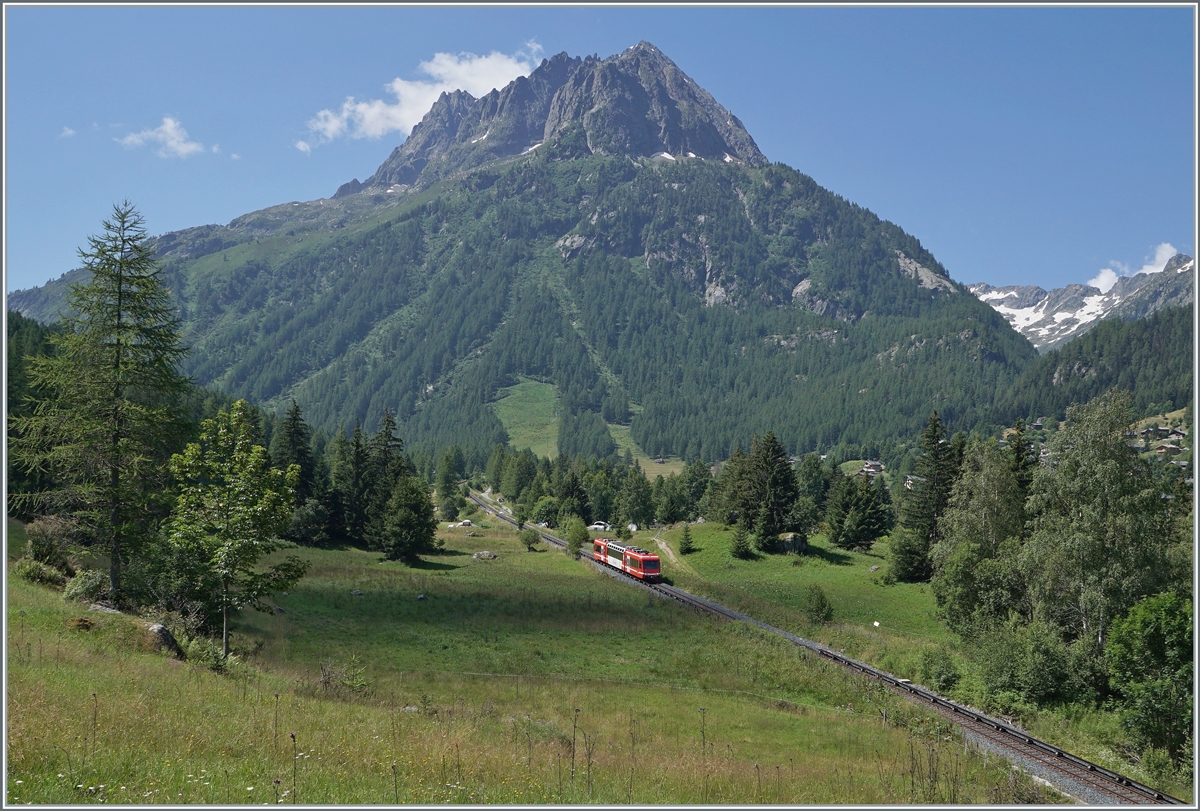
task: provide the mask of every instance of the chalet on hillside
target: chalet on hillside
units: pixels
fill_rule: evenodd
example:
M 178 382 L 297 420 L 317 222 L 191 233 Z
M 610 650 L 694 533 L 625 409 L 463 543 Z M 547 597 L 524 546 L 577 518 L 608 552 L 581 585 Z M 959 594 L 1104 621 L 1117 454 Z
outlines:
M 880 474 L 884 471 L 884 465 L 882 462 L 874 461 L 865 461 L 860 471 L 859 470 L 860 475 L 866 475 L 872 478 Z

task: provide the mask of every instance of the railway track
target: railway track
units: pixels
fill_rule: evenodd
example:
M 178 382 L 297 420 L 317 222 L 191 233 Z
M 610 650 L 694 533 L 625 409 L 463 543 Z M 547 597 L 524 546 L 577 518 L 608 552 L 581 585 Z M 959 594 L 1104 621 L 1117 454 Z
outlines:
M 1152 804 L 1189 805 L 1183 801 L 1072 754 L 1052 744 L 1032 737 L 1016 727 L 956 703 L 922 687 L 844 655 L 827 646 L 798 636 L 760 621 L 727 607 L 663 583 L 648 583 L 586 557 L 597 568 L 617 578 L 642 587 L 701 612 L 737 621 L 747 622 L 786 639 L 802 649 L 880 682 L 906 698 L 927 706 L 962 727 L 969 736 L 988 741 L 998 748 L 1012 753 L 1028 770 L 1076 797 L 1105 797 L 1108 801 L 1095 804 Z M 473 495 L 474 501 L 508 523 L 517 525 L 513 519 Z M 565 549 L 566 543 L 554 536 L 535 528 L 543 542 Z

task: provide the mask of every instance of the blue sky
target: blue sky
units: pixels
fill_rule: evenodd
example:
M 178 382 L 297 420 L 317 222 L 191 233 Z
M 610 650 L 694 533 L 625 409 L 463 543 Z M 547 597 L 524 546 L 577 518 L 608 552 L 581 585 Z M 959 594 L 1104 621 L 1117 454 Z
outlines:
M 1137 271 L 1173 249 L 1195 255 L 1195 13 L 1192 7 L 875 7 L 688 8 L 684 7 L 59 7 L 6 5 L 5 10 L 5 272 L 8 291 L 35 286 L 76 266 L 76 252 L 119 199 L 129 198 L 142 210 L 153 233 L 218 222 L 278 203 L 329 197 L 345 180 L 366 178 L 404 138 L 440 88 L 458 85 L 481 95 L 557 52 L 608 57 L 643 39 L 656 45 L 742 121 L 768 159 L 785 163 L 917 236 L 959 281 L 1056 286 Z

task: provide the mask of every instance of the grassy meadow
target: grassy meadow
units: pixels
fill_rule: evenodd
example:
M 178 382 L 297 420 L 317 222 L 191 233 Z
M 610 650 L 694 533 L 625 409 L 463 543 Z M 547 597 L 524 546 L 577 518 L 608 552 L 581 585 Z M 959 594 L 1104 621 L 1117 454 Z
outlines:
M 523 378 L 519 384 L 501 390 L 499 398 L 493 404 L 494 412 L 509 434 L 509 444 L 520 451 L 529 448 L 540 457 L 556 457 L 559 420 L 557 415 L 558 395 L 553 385 Z M 629 426 L 608 423 L 607 426 L 620 454 L 631 453 L 651 481 L 658 474 L 665 476 L 683 471 L 685 464 L 679 457 L 665 458 L 662 463 L 648 456 L 632 438 Z
M 549 548 L 527 553 L 509 529 L 485 526 L 444 532 L 446 551 L 412 568 L 357 550 L 300 550 L 311 563 L 310 574 L 289 593 L 276 596 L 277 614 L 240 613 L 233 628 L 237 660 L 223 674 L 155 651 L 145 631 L 146 619 L 89 611 L 50 588 L 8 579 L 8 803 L 219 803 L 780 803 L 785 804 L 1057 801 L 1053 793 L 966 748 L 945 721 L 755 628 L 706 617 L 628 586 Z M 704 550 L 684 561 L 702 571 L 722 568 L 714 551 Z M 492 561 L 472 557 L 485 548 L 499 556 Z M 10 557 L 20 531 L 10 523 Z
M 664 576 L 678 586 L 716 600 L 783 629 L 826 644 L 898 676 L 923 684 L 921 657 L 925 651 L 939 648 L 950 654 L 962 676 L 949 697 L 996 715 L 1000 712 L 987 705 L 981 675 L 961 641 L 937 620 L 935 599 L 928 583 L 886 583 L 888 544 L 886 537 L 862 553 L 834 548 L 822 534 L 809 539 L 809 548 L 804 554 L 759 554 L 751 560 L 733 559 L 729 553 L 733 530 L 718 524 L 699 524 L 690 526 L 695 552 L 683 557 L 677 552 L 683 526 L 638 532 L 635 540 L 644 547 L 660 549 Z M 1122 753 L 1124 736 L 1118 716 L 1110 710 L 1068 705 L 1010 719 L 1032 733 L 1094 762 L 1152 785 L 1158 782 Z M 811 623 L 805 614 L 805 589 L 815 584 L 824 591 L 833 609 L 833 621 L 823 624 Z M 1193 797 L 1193 787 L 1175 780 L 1160 787 L 1178 798 Z

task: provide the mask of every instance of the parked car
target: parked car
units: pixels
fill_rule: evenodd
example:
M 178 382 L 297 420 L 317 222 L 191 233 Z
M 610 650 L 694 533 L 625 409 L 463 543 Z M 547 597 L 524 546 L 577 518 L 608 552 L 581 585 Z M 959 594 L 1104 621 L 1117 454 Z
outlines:
M 611 528 L 611 526 L 605 522 L 597 521 L 587 527 L 588 530 L 595 531 L 609 531 Z

